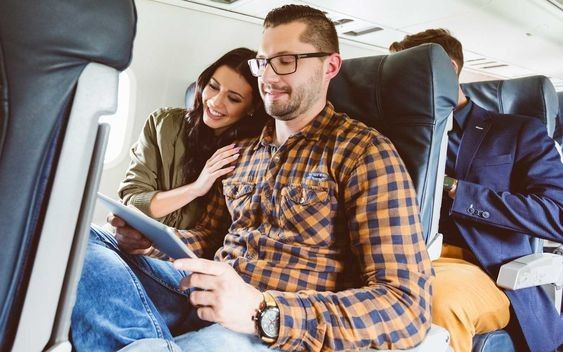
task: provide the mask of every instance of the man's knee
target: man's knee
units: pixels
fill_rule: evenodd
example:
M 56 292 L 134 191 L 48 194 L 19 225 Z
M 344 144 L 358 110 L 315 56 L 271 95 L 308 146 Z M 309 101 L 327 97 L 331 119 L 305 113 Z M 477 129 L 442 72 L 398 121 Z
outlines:
M 193 351 L 221 351 L 225 350 L 227 345 L 229 350 L 244 352 L 242 351 L 263 352 L 272 351 L 265 345 L 261 341 L 257 336 L 250 335 L 234 332 L 218 324 L 217 323 L 197 331 L 188 333 L 175 338 L 176 343 L 184 350 Z
M 432 322 L 446 328 L 452 324 L 459 325 L 460 323 L 467 327 L 472 326 L 470 317 L 471 313 L 469 309 L 463 304 L 463 300 L 454 295 L 448 295 L 447 293 L 443 293 L 434 296 L 432 306 Z

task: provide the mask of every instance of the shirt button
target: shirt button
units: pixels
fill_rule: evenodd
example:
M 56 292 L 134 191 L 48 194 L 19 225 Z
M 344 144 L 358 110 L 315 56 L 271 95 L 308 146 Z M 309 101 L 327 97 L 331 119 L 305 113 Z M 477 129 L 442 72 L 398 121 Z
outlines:
M 280 160 L 280 159 L 279 155 L 275 155 L 273 158 L 274 162 L 278 163 Z
M 490 217 L 490 213 L 486 211 L 483 211 L 482 213 L 482 217 L 486 219 Z

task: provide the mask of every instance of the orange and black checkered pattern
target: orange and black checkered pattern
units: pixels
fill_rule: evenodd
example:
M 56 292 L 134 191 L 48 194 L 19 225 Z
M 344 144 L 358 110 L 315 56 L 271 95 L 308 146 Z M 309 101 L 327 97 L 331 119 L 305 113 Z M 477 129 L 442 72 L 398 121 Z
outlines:
M 375 130 L 334 111 L 331 103 L 300 132 L 290 137 L 279 149 L 274 146 L 274 123 L 267 125 L 260 138 L 241 142 L 242 151 L 236 168 L 232 175 L 222 181 L 222 192 L 212 195 L 202 221 L 194 230 L 179 232 L 182 239 L 201 256 L 217 249 L 214 259 L 230 263 L 248 283 L 271 294 L 279 305 L 281 316 L 279 337 L 272 347 L 287 350 L 346 350 L 364 348 L 402 349 L 414 346 L 422 340 L 430 326 L 430 281 L 432 270 L 423 239 L 415 193 L 406 169 L 390 141 Z

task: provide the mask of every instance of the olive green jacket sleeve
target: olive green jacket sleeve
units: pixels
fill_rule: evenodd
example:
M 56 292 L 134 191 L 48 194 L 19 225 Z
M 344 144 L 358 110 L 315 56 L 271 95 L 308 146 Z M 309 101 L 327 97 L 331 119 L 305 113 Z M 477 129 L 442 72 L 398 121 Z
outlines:
M 124 179 L 121 183 L 118 192 L 119 196 L 125 204 L 132 204 L 147 215 L 152 216 L 149 209 L 151 200 L 157 192 L 170 190 L 184 185 L 183 174 L 183 162 L 186 151 L 185 144 L 185 132 L 184 117 L 187 110 L 178 108 L 164 108 L 155 111 L 149 116 L 137 141 L 130 150 L 131 161 Z M 184 207 L 157 220 L 169 226 L 181 229 L 190 228 L 195 224 L 200 212 L 197 205 L 198 201 L 192 201 Z

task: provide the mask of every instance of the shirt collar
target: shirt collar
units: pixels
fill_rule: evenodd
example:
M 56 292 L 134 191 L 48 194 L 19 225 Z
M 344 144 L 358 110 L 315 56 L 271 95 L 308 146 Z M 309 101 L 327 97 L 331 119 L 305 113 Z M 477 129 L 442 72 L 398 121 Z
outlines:
M 335 115 L 334 106 L 328 100 L 327 103 L 321 112 L 308 124 L 300 131 L 291 137 L 295 137 L 301 135 L 306 138 L 314 141 L 318 141 L 324 130 L 333 120 L 333 116 Z M 258 143 L 255 148 L 256 149 L 260 146 L 268 146 L 272 144 L 274 140 L 275 130 L 275 119 L 270 119 L 267 123 L 263 130 Z
M 472 101 L 468 98 L 468 102 L 460 109 L 456 111 L 454 111 L 454 120 L 457 124 L 461 131 L 463 131 L 467 120 L 467 118 L 472 109 L 473 105 Z

